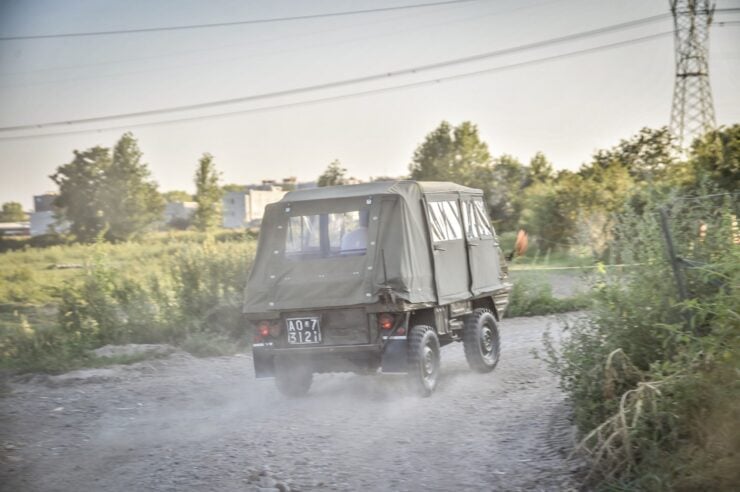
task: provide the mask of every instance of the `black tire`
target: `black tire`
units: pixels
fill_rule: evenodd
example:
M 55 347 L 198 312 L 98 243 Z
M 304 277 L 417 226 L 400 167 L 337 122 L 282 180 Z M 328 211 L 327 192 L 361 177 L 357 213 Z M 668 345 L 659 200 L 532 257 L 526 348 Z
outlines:
M 409 382 L 414 392 L 424 397 L 430 396 L 436 387 L 440 370 L 440 346 L 437 334 L 431 327 L 424 325 L 413 326 L 410 331 L 408 342 Z
M 306 395 L 309 390 L 312 383 L 313 374 L 310 368 L 298 363 L 276 359 L 275 362 L 275 380 L 277 388 L 283 395 L 290 397 L 301 397 Z
M 500 339 L 495 318 L 489 309 L 478 308 L 465 318 L 463 334 L 463 341 L 465 356 L 470 367 L 477 372 L 485 373 L 493 370 L 499 361 L 500 349 Z

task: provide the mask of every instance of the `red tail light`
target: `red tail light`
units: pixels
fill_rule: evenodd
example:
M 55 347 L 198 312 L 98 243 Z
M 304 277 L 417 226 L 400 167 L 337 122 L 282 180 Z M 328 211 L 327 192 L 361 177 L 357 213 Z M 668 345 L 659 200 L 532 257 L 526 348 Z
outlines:
M 384 313 L 378 316 L 378 323 L 381 329 L 386 330 L 390 330 L 394 325 L 395 320 L 393 315 L 386 313 Z
M 267 321 L 263 321 L 259 323 L 258 327 L 257 332 L 260 336 L 260 337 L 265 338 L 270 335 L 270 326 L 268 322 Z

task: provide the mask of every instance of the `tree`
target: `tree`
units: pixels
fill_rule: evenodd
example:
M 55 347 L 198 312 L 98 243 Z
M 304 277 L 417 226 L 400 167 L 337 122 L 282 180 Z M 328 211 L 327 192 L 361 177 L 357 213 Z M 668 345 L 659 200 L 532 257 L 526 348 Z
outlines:
M 49 177 L 59 186 L 59 194 L 55 201 L 55 206 L 59 209 L 61 217 L 65 218 L 70 224 L 70 231 L 79 241 L 91 241 L 98 237 L 106 228 L 105 213 L 105 196 L 101 191 L 106 189 L 105 177 L 111 165 L 110 152 L 108 148 L 97 146 L 81 152 L 75 149 L 73 161 L 58 167 L 55 173 Z
M 594 154 L 591 165 L 583 167 L 580 172 L 585 178 L 591 172 L 598 168 L 605 169 L 615 165 L 624 167 L 629 171 L 630 175 L 639 181 L 659 181 L 669 174 L 678 162 L 679 151 L 671 132 L 667 127 L 657 129 L 645 128 L 629 139 L 621 140 L 619 144 L 609 150 L 601 150 Z
M 224 193 L 229 192 L 243 192 L 247 189 L 245 185 L 231 184 L 226 184 L 222 186 L 222 190 Z
M 486 143 L 480 140 L 476 125 L 466 121 L 454 128 L 444 120 L 437 128 L 427 135 L 424 142 L 417 147 L 409 167 L 411 179 L 418 180 L 450 181 L 461 184 L 486 190 L 491 179 L 491 157 Z
M 347 183 L 346 177 L 347 169 L 342 167 L 339 160 L 337 159 L 331 162 L 324 172 L 319 177 L 317 183 L 319 187 L 343 185 Z
M 222 191 L 219 184 L 220 175 L 216 170 L 212 155 L 208 153 L 204 153 L 199 161 L 194 180 L 196 187 L 195 201 L 198 205 L 193 218 L 193 222 L 198 229 L 202 231 L 206 231 L 214 228 L 219 225 L 221 218 L 221 205 Z
M 167 203 L 171 203 L 186 202 L 193 201 L 193 196 L 185 191 L 179 190 L 173 190 L 162 193 L 163 200 Z
M 112 157 L 109 149 L 97 146 L 81 152 L 74 150 L 74 158 L 70 163 L 59 166 L 51 178 L 59 187 L 59 195 L 55 201 L 60 217 L 69 221 L 71 233 L 80 241 L 92 241 L 102 236 L 108 240 L 126 240 L 142 232 L 154 223 L 161 219 L 164 203 L 157 189 L 157 184 L 151 180 L 147 165 L 141 161 L 142 154 L 136 141 L 130 133 L 125 133 L 116 144 Z
M 532 183 L 544 183 L 549 182 L 554 179 L 555 173 L 552 164 L 550 163 L 542 152 L 537 152 L 534 157 L 530 160 L 528 176 L 528 180 Z
M 111 240 L 127 240 L 143 231 L 152 224 L 161 219 L 164 206 L 164 201 L 158 192 L 156 183 L 150 179 L 150 172 L 147 165 L 142 162 L 142 154 L 132 134 L 127 132 L 119 140 L 114 148 L 112 162 L 104 176 L 105 181 L 103 203 L 104 216 L 108 229 L 105 236 Z
M 740 186 L 740 124 L 735 124 L 728 128 L 721 128 L 695 140 L 692 146 L 690 157 L 690 164 L 694 174 L 694 180 L 696 184 L 706 181 L 722 190 L 730 192 L 736 192 Z
M 0 212 L 0 222 L 20 222 L 27 221 L 28 217 L 24 211 L 21 204 L 17 202 L 7 202 L 2 204 L 2 209 Z
M 494 160 L 488 182 L 477 186 L 487 192 L 490 211 L 494 225 L 501 230 L 515 230 L 518 226 L 523 205 L 522 201 L 523 195 L 522 191 L 529 185 L 528 168 L 523 165 L 515 157 L 508 155 L 502 155 Z

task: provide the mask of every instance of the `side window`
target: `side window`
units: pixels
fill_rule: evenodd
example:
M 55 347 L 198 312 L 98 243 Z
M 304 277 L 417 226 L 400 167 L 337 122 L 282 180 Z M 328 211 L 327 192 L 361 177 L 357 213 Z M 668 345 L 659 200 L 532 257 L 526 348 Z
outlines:
M 429 221 L 433 242 L 456 240 L 462 238 L 462 226 L 459 208 L 457 202 L 450 200 L 450 201 L 428 202 L 429 214 Z
M 484 204 L 481 198 L 477 198 L 472 201 L 473 206 L 473 210 L 475 217 L 475 221 L 480 237 L 493 237 L 494 235 L 493 230 L 489 222 L 485 209 Z
M 476 213 L 473 207 L 472 201 L 462 201 L 463 223 L 464 225 L 466 238 L 471 239 L 478 239 L 479 235 L 478 228 L 476 220 Z

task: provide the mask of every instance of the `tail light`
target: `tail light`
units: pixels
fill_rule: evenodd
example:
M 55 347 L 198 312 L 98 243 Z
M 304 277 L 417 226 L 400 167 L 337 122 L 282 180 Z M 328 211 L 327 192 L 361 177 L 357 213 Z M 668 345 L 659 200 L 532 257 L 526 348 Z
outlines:
M 393 328 L 395 320 L 393 315 L 388 313 L 384 313 L 378 316 L 378 324 L 381 329 L 385 330 L 389 330 Z
M 266 320 L 258 322 L 254 335 L 255 341 L 261 341 L 269 337 L 276 338 L 280 335 L 281 331 L 281 326 L 279 322 L 271 322 Z

